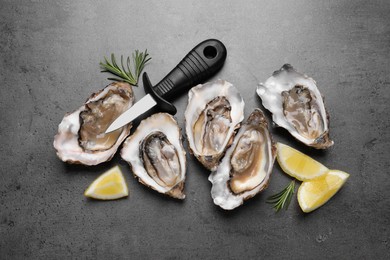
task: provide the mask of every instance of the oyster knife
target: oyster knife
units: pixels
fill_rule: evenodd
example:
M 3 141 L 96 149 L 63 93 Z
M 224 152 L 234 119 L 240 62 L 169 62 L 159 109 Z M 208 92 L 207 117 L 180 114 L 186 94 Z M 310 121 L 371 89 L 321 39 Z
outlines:
M 156 105 L 159 111 L 169 113 L 173 115 L 177 112 L 176 107 L 170 102 L 180 95 L 194 86 L 207 80 L 219 71 L 222 67 L 226 59 L 227 51 L 223 43 L 215 39 L 209 39 L 200 43 L 191 50 L 172 71 L 167 74 L 156 86 L 152 85 L 146 72 L 143 75 L 142 79 L 146 95 L 129 109 L 123 113 L 116 119 L 112 123 L 107 129 L 105 133 L 111 132 L 129 123 Z

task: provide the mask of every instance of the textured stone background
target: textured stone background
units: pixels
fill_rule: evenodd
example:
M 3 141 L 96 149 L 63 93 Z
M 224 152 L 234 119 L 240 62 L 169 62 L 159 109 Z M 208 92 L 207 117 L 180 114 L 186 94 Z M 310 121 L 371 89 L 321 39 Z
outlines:
M 188 259 L 283 258 L 390 259 L 390 179 L 389 175 L 390 115 L 389 110 L 390 88 L 390 1 L 382 1 L 210 1 L 88 1 L 0 0 L 0 144 L 1 165 L 0 184 L 0 259 L 91 258 L 106 259 L 113 258 Z M 290 180 L 276 163 L 269 189 L 232 212 L 225 212 L 212 204 L 207 172 L 189 154 L 185 202 L 178 202 L 145 188 L 133 178 L 128 165 L 117 156 L 110 162 L 94 167 L 74 166 L 63 163 L 56 157 L 52 142 L 63 115 L 79 107 L 89 95 L 107 85 L 106 75 L 99 72 L 98 62 L 111 53 L 128 55 L 135 49 L 148 49 L 153 59 L 146 69 L 150 74 L 152 82 L 157 83 L 194 45 L 207 38 L 218 38 L 227 46 L 228 56 L 225 66 L 217 77 L 230 81 L 240 90 L 246 102 L 246 115 L 262 103 L 255 93 L 257 83 L 263 81 L 287 62 L 314 78 L 325 97 L 331 120 L 331 135 L 336 143 L 329 151 L 317 151 L 303 147 L 284 130 L 273 128 L 274 138 L 306 152 L 329 167 L 349 172 L 351 177 L 341 191 L 325 206 L 310 214 L 302 214 L 295 198 L 288 210 L 275 214 L 271 206 L 265 203 L 266 198 L 286 185 Z M 100 174 L 117 163 L 123 169 L 130 191 L 130 198 L 111 202 L 95 202 L 83 197 L 84 189 Z M 175 116 L 183 127 L 187 96 L 183 96 L 176 103 L 180 112 Z M 135 90 L 138 99 L 144 95 L 142 85 Z

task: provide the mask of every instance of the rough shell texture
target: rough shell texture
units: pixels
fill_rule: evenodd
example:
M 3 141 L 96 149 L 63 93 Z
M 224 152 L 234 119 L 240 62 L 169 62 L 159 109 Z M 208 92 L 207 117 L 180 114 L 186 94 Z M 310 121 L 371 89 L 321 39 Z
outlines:
M 263 84 L 259 84 L 257 90 L 257 94 L 261 97 L 263 105 L 266 108 L 272 113 L 273 121 L 278 125 L 286 129 L 297 139 L 307 145 L 320 149 L 324 149 L 333 145 L 333 141 L 329 137 L 329 117 L 326 111 L 322 96 L 319 91 L 314 80 L 306 75 L 298 72 L 290 64 L 284 64 L 280 70 L 274 72 L 272 76 Z
M 143 120 L 132 135 L 128 138 L 126 140 L 121 151 L 121 155 L 124 160 L 128 162 L 132 169 L 133 173 L 141 183 L 159 192 L 178 199 L 185 199 L 184 190 L 185 177 L 186 173 L 186 154 L 182 144 L 180 129 L 175 119 L 170 115 L 166 113 L 157 113 Z M 180 180 L 174 185 L 169 187 L 163 186 L 154 180 L 148 173 L 141 153 L 145 151 L 142 150 L 144 140 L 153 133 L 160 133 L 164 134 L 171 145 L 173 145 L 177 153 L 180 166 Z
M 189 92 L 188 104 L 185 112 L 186 128 L 186 133 L 191 153 L 209 170 L 215 170 L 226 149 L 231 142 L 236 131 L 244 117 L 244 102 L 240 94 L 232 84 L 224 80 L 219 79 L 213 82 L 209 82 L 204 84 L 200 84 L 192 88 Z M 195 135 L 201 136 L 205 136 L 205 129 L 195 132 L 194 129 L 201 115 L 207 117 L 206 107 L 219 98 L 221 98 L 225 103 L 229 105 L 229 108 L 224 110 L 229 114 L 230 123 L 224 126 L 228 129 L 226 131 L 222 131 L 224 136 L 218 140 L 219 145 L 212 154 L 205 154 L 205 152 L 198 149 L 195 139 Z M 218 111 L 215 111 L 216 117 L 218 119 Z
M 244 123 L 236 135 L 232 144 L 227 150 L 225 155 L 216 171 L 212 172 L 209 177 L 209 180 L 212 184 L 211 194 L 215 204 L 226 210 L 231 210 L 243 204 L 244 200 L 251 198 L 266 188 L 268 185 L 276 154 L 276 147 L 268 130 L 268 124 L 263 112 L 259 109 L 255 109 L 249 117 L 246 123 Z M 245 164 L 240 168 L 245 169 L 246 173 L 242 172 L 243 181 L 241 182 L 242 190 L 238 193 L 232 189 L 232 182 L 234 171 L 233 163 L 241 163 L 244 158 L 239 156 L 240 148 L 242 152 L 246 150 L 257 153 L 245 158 L 250 158 L 251 162 L 251 166 Z M 243 141 L 242 139 L 249 134 L 250 136 L 252 131 L 256 131 L 255 138 L 257 139 L 249 138 Z M 248 187 L 248 183 L 253 186 Z M 253 148 L 257 145 L 258 149 Z M 260 150 L 258 145 L 260 143 Z
M 122 108 L 125 110 L 129 108 L 133 105 L 134 99 L 132 87 L 129 84 L 120 82 L 115 82 L 98 92 L 93 94 L 87 99 L 86 103 L 74 112 L 66 114 L 63 119 L 58 128 L 58 132 L 55 137 L 53 145 L 57 151 L 57 155 L 62 161 L 70 163 L 89 165 L 95 165 L 110 160 L 116 152 L 118 148 L 125 138 L 129 135 L 131 127 L 131 123 L 124 127 L 123 127 L 116 141 L 109 149 L 96 151 L 89 151 L 83 148 L 80 144 L 80 129 L 83 123 L 80 114 L 88 110 L 87 103 L 95 102 L 104 99 L 108 94 L 116 91 L 120 91 L 126 94 L 129 98 L 126 107 Z M 116 118 L 112 118 L 111 122 Z M 101 131 L 104 133 L 105 129 Z

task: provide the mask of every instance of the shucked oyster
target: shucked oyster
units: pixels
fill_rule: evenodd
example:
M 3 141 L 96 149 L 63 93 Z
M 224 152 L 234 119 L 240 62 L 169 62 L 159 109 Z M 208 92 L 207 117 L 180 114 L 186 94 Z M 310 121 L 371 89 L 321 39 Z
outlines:
M 328 115 L 326 111 L 322 97 L 313 79 L 296 71 L 291 65 L 286 64 L 279 70 L 274 72 L 272 76 L 263 84 L 259 84 L 257 90 L 257 94 L 261 97 L 263 105 L 273 114 L 273 121 L 280 126 L 286 129 L 297 139 L 307 145 L 320 149 L 324 149 L 333 145 L 333 141 L 329 137 Z
M 184 199 L 185 197 L 183 190 L 184 186 L 186 170 L 186 163 L 185 152 L 181 140 L 180 129 L 172 116 L 166 113 L 159 113 L 151 116 L 141 122 L 137 129 L 125 142 L 121 151 L 122 158 L 129 163 L 135 176 L 138 177 L 139 181 L 145 185 L 159 192 L 178 199 Z
M 131 124 L 130 124 L 105 135 L 105 131 L 112 122 L 121 114 L 132 106 L 134 101 L 133 90 L 129 84 L 122 82 L 116 82 L 109 85 L 105 88 L 97 93 L 92 94 L 85 104 L 72 113 L 65 115 L 59 126 L 57 134 L 54 139 L 54 146 L 57 151 L 57 156 L 65 162 L 89 165 L 96 165 L 111 159 L 124 139 L 130 134 Z
M 216 171 L 209 176 L 209 180 L 212 184 L 211 194 L 215 204 L 226 210 L 231 210 L 241 205 L 243 201 L 252 197 L 267 187 L 272 169 L 276 153 L 276 149 L 271 136 L 268 130 L 268 124 L 263 112 L 259 109 L 255 109 L 248 118 L 245 124 L 243 124 L 236 135 L 232 144 L 227 150 L 225 155 Z
M 244 102 L 240 94 L 232 84 L 223 80 L 216 81 L 197 85 L 190 90 L 188 104 L 185 112 L 186 128 L 186 132 L 190 149 L 197 159 L 209 170 L 215 170 L 228 145 L 230 144 L 234 135 L 235 131 L 239 126 L 244 116 Z

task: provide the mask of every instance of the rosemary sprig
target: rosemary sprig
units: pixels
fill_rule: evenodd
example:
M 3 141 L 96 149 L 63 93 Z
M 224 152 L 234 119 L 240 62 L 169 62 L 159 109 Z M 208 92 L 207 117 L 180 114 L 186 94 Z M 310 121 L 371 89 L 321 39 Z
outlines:
M 145 52 L 139 52 L 137 49 L 132 55 L 133 66 L 131 64 L 130 56 L 126 58 L 126 64 L 124 64 L 124 60 L 121 54 L 121 62 L 119 66 L 114 55 L 115 54 L 111 54 L 111 63 L 105 56 L 104 58 L 105 62 L 99 62 L 102 69 L 102 72 L 108 72 L 120 78 L 107 78 L 110 80 L 119 81 L 123 81 L 135 86 L 137 85 L 139 77 L 147 62 L 152 58 L 147 56 L 149 55 L 145 49 Z M 132 67 L 134 68 L 134 72 L 132 72 Z
M 266 202 L 271 204 L 275 204 L 273 206 L 277 213 L 280 209 L 281 209 L 285 207 L 286 211 L 291 201 L 291 199 L 293 195 L 295 192 L 295 180 L 294 180 L 280 192 L 274 195 L 269 197 Z

